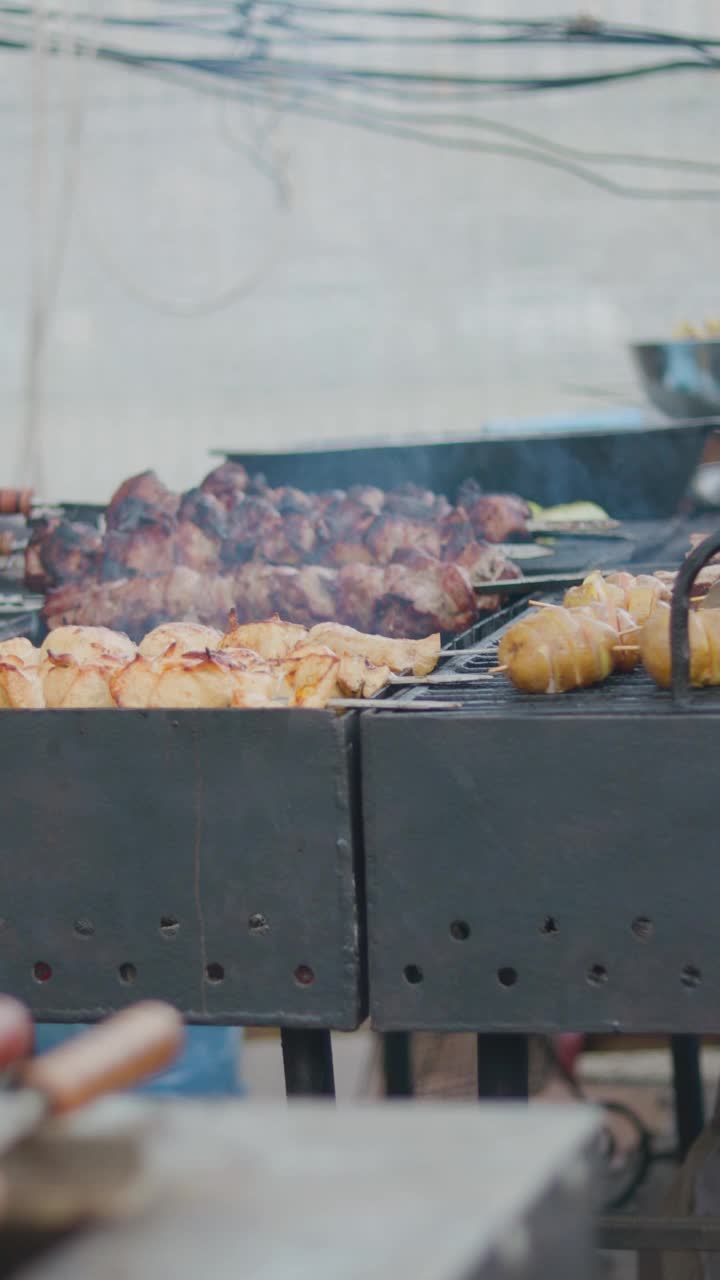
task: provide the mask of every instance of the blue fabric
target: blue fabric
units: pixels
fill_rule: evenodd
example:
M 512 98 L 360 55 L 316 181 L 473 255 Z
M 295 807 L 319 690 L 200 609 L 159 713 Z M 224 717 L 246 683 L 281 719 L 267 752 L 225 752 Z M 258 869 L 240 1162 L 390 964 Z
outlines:
M 240 1079 L 240 1055 L 242 1032 L 238 1028 L 192 1026 L 186 1029 L 186 1046 L 182 1055 L 171 1069 L 141 1086 L 135 1091 L 143 1094 L 197 1096 L 242 1095 L 245 1091 Z M 38 1024 L 36 1028 L 36 1052 L 41 1053 L 86 1030 L 84 1025 Z

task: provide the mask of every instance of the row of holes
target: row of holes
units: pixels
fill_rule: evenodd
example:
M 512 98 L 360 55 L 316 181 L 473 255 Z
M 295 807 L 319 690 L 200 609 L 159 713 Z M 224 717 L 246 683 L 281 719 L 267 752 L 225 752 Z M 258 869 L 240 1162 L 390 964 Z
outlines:
M 180 927 L 180 921 L 173 914 L 160 917 L 159 931 L 163 937 L 171 939 L 178 935 Z M 248 931 L 253 934 L 263 934 L 269 932 L 269 925 L 265 916 L 260 913 L 252 913 L 248 919 Z M 74 922 L 73 930 L 78 937 L 86 938 L 94 936 L 96 929 L 92 921 L 82 916 Z
M 653 936 L 654 930 L 653 921 L 646 917 L 639 917 L 633 919 L 630 926 L 633 935 L 642 941 L 647 941 Z M 458 941 L 465 941 L 471 936 L 471 929 L 467 921 L 458 919 L 451 922 L 449 929 L 451 936 Z M 552 916 L 546 916 L 539 927 L 539 931 L 546 936 L 553 936 L 558 934 L 560 930 L 557 919 Z
M 681 971 L 680 978 L 682 985 L 689 989 L 697 988 L 701 984 L 702 978 L 701 972 L 695 965 L 685 965 Z M 589 985 L 597 987 L 605 985 L 608 981 L 609 975 L 605 966 L 596 963 L 586 972 L 586 980 Z M 520 978 L 517 971 L 513 966 L 503 966 L 496 971 L 497 982 L 503 987 L 508 988 L 515 986 Z M 411 985 L 421 984 L 424 980 L 424 975 L 422 970 L 418 965 L 410 964 L 404 967 L 403 974 L 406 982 Z
M 303 988 L 312 985 L 315 980 L 315 975 L 313 970 L 309 965 L 301 964 L 295 968 L 293 975 L 297 984 Z M 119 981 L 125 985 L 131 985 L 136 982 L 138 975 L 136 966 L 128 961 L 118 966 L 116 971 Z M 215 961 L 205 965 L 205 978 L 208 983 L 215 985 L 222 983 L 225 977 L 225 971 L 223 966 Z M 32 973 L 34 980 L 39 983 L 49 982 L 53 976 L 53 969 L 47 962 L 39 961 L 33 965 Z M 410 965 L 408 969 L 414 968 Z

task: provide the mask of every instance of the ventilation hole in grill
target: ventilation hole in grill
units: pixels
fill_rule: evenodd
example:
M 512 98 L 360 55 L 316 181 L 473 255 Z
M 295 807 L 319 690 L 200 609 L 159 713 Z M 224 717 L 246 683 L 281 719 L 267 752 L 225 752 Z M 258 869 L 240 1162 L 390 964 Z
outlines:
M 224 967 L 219 963 L 215 962 L 211 962 L 206 965 L 205 973 L 207 981 L 212 984 L 216 984 L 220 983 L 224 980 L 225 974 Z
M 87 918 L 81 917 L 75 920 L 73 927 L 74 932 L 78 937 L 87 938 L 95 935 L 95 925 Z
M 518 980 L 518 974 L 516 968 L 509 966 L 504 966 L 497 970 L 497 979 L 501 986 L 508 988 L 514 986 Z
M 262 913 L 252 913 L 248 920 L 248 928 L 251 933 L 257 935 L 268 932 L 269 926 L 267 919 Z
M 631 926 L 632 933 L 641 941 L 649 940 L 652 936 L 654 931 L 654 926 L 653 921 L 646 917 L 640 916 L 633 919 Z
M 36 982 L 41 983 L 48 982 L 52 977 L 52 968 L 47 962 L 38 961 L 33 966 L 33 977 Z
M 559 931 L 559 926 L 555 917 L 548 915 L 544 919 L 540 927 L 540 931 L 543 935 L 548 936 L 556 935 Z
M 689 989 L 697 988 L 700 984 L 702 979 L 701 971 L 695 965 L 687 965 L 682 969 L 681 976 L 682 985 Z
M 450 933 L 453 938 L 458 941 L 463 941 L 467 940 L 471 932 L 470 927 L 466 921 L 462 920 L 454 920 L 450 925 Z
M 171 939 L 176 937 L 179 931 L 180 924 L 178 919 L 173 915 L 163 915 L 160 920 L 160 933 L 165 938 Z
M 315 975 L 313 970 L 309 965 L 302 964 L 297 966 L 294 972 L 294 977 L 297 984 L 301 986 L 309 986 L 313 984 L 315 980 Z
M 410 964 L 404 967 L 403 973 L 405 980 L 411 985 L 416 985 L 422 983 L 424 976 L 421 968 L 414 964 Z
M 595 986 L 600 986 L 608 982 L 608 973 L 606 967 L 600 964 L 594 964 L 588 971 L 586 977 L 589 984 Z
M 117 971 L 120 982 L 126 985 L 131 985 L 136 981 L 137 975 L 137 970 L 135 965 L 129 962 L 125 962 L 119 966 Z

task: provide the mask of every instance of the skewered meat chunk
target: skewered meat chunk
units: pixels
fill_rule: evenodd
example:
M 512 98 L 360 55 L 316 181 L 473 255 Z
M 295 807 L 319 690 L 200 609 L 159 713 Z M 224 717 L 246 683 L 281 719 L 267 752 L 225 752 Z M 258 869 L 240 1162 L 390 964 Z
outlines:
M 0 709 L 39 709 L 45 706 L 42 682 L 39 667 L 40 653 L 27 638 L 15 637 L 0 643 Z
M 68 626 L 55 629 L 46 637 L 40 651 L 41 663 L 40 668 L 45 704 L 49 709 L 70 708 L 106 708 L 114 706 L 109 686 L 111 677 L 135 658 L 136 648 L 126 635 L 101 627 Z
M 384 636 L 361 633 L 350 627 L 332 623 L 324 623 L 311 628 L 307 642 L 324 646 L 332 650 L 341 657 L 346 654 L 360 655 L 377 667 L 387 666 L 395 673 L 409 672 L 420 677 L 429 674 L 437 664 L 441 646 L 439 634 L 434 634 L 419 640 L 388 638 Z
M 321 709 L 337 692 L 337 678 L 340 665 L 340 658 L 332 649 L 319 643 L 313 648 L 306 647 L 297 654 L 290 653 L 280 664 L 284 677 L 293 690 L 292 705 Z
M 198 487 L 190 490 L 182 496 L 178 512 L 178 522 L 188 521 L 197 526 L 210 538 L 219 543 L 225 538 L 227 530 L 227 513 L 225 507 L 215 495 Z
M 451 508 L 445 497 L 424 489 L 412 483 L 405 483 L 388 491 L 385 496 L 384 509 L 395 514 L 405 516 L 411 519 L 428 519 L 438 521 L 450 512 Z
M 152 660 L 139 656 L 111 679 L 110 686 L 114 702 L 122 708 L 227 708 L 232 705 L 234 690 L 234 663 L 225 655 L 210 652 L 194 653 L 179 653 L 171 651 Z
M 208 649 L 214 650 L 220 646 L 221 634 L 217 629 L 192 622 L 163 623 L 145 635 L 138 646 L 138 650 L 141 656 L 151 660 L 164 654 L 172 647 L 179 654 L 202 651 Z
M 104 551 L 100 573 L 101 581 L 111 581 L 137 575 L 145 578 L 170 571 L 174 564 L 174 546 L 171 532 L 156 523 L 142 529 L 131 531 L 109 530 L 104 541 Z
M 249 480 L 247 472 L 241 464 L 228 461 L 213 469 L 204 479 L 200 487 L 203 492 L 211 494 L 228 510 L 234 507 L 238 501 L 242 500 L 248 487 Z
M 365 633 L 373 629 L 376 606 L 384 591 L 385 571 L 377 566 L 358 564 L 350 564 L 343 567 L 338 574 L 336 616 Z
M 720 686 L 720 609 L 704 608 L 688 613 L 688 629 L 690 656 L 690 682 L 694 687 Z M 653 611 L 639 634 L 640 655 L 643 666 L 661 688 L 670 688 L 672 680 L 672 663 L 670 633 L 671 608 L 667 603 L 660 602 Z
M 218 572 L 220 563 L 220 545 L 216 539 L 208 534 L 196 524 L 188 520 L 180 520 L 171 540 L 172 559 L 175 564 L 185 566 L 205 574 L 214 574 Z
M 276 615 L 272 618 L 259 622 L 234 626 L 225 634 L 220 642 L 220 649 L 248 648 L 268 660 L 284 659 L 301 643 L 307 638 L 308 633 L 304 627 L 283 621 Z
M 41 652 L 26 637 L 12 637 L 7 640 L 0 642 L 0 662 L 13 665 L 22 668 L 28 668 L 37 667 L 41 660 Z
M 397 551 L 401 549 L 415 549 L 425 551 L 439 560 L 441 549 L 441 537 L 438 528 L 429 520 L 410 519 L 406 516 L 396 515 L 386 510 L 378 516 L 366 532 L 365 543 L 373 563 L 384 565 L 391 563 Z
M 444 560 L 458 562 L 461 555 L 470 544 L 477 545 L 473 528 L 467 514 L 461 506 L 452 509 L 438 523 L 437 527 L 441 546 L 441 555 Z
M 49 653 L 43 682 L 44 704 L 48 709 L 92 708 L 99 709 L 110 709 L 115 705 L 110 690 L 111 677 L 123 668 L 111 663 L 78 663 L 71 655 Z
M 384 573 L 383 595 L 376 605 L 373 624 L 374 629 L 388 635 L 418 637 L 433 631 L 458 631 L 469 627 L 476 617 L 477 605 L 470 578 L 465 570 L 454 564 L 439 563 L 435 572 L 409 570 L 404 565 L 389 565 Z
M 372 698 L 389 683 L 392 673 L 389 665 L 376 665 L 362 654 L 345 653 L 341 656 L 337 676 L 337 682 L 340 692 L 350 697 Z
M 37 523 L 25 550 L 25 582 L 29 589 L 43 591 L 56 584 L 96 576 L 101 559 L 103 544 L 102 536 L 98 530 L 87 524 L 55 518 Z
M 37 663 L 25 664 L 11 658 L 0 658 L 0 709 L 42 709 L 45 705 L 42 681 Z
M 507 666 L 507 675 L 518 690 L 530 693 L 560 693 L 602 682 L 615 668 L 614 649 L 618 642 L 617 630 L 584 609 L 570 609 L 559 606 L 550 606 L 514 624 L 501 637 L 498 652 L 499 662 Z
M 148 471 L 126 479 L 114 493 L 106 510 L 106 521 L 108 529 L 131 531 L 147 524 L 159 523 L 167 526 L 172 524 L 179 505 L 179 496 L 171 492 L 160 480 L 154 471 Z
M 127 635 L 101 626 L 87 626 L 72 625 L 55 628 L 45 637 L 40 649 L 40 662 L 45 663 L 50 654 L 67 656 L 80 665 L 102 661 L 118 665 L 132 660 L 136 653 L 136 647 Z
M 527 523 L 531 514 L 529 504 L 515 495 L 505 495 L 482 495 L 462 503 L 478 539 L 501 544 L 514 536 L 527 537 Z

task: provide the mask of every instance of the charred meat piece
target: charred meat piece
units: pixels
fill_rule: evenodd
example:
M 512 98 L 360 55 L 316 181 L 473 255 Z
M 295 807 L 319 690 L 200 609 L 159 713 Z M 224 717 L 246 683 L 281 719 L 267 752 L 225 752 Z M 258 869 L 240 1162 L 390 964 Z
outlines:
M 529 505 L 522 499 L 514 495 L 483 495 L 466 504 L 466 510 L 477 539 L 501 544 L 513 536 L 518 537 L 528 536 L 527 523 L 531 514 Z
M 160 524 L 167 528 L 172 526 L 180 501 L 179 496 L 173 493 L 164 485 L 154 471 L 147 471 L 125 481 L 113 495 L 106 511 L 106 522 L 108 529 L 134 531 L 148 524 Z
M 183 565 L 203 573 L 214 574 L 218 572 L 220 563 L 220 545 L 214 537 L 210 536 L 196 524 L 188 520 L 180 520 L 171 539 L 173 561 L 177 565 Z
M 458 632 L 470 626 L 476 617 L 477 605 L 469 576 L 466 571 L 457 565 L 440 563 L 433 572 L 412 570 L 403 565 L 391 565 L 384 571 L 383 592 L 375 607 L 373 630 L 389 636 L 419 637 L 435 631 Z
M 462 507 L 454 507 L 438 523 L 438 531 L 440 542 L 440 553 L 443 560 L 455 562 L 468 545 L 475 542 L 475 534 L 471 523 L 466 513 Z
M 467 571 L 473 586 L 489 582 L 517 578 L 522 576 L 521 571 L 515 563 L 509 559 L 491 543 L 479 542 L 473 540 L 458 554 L 452 557 L 453 562 Z
M 208 537 L 220 542 L 226 537 L 227 521 L 227 513 L 225 507 L 213 493 L 204 491 L 200 488 L 193 488 L 182 496 L 178 512 L 178 522 L 189 521 L 199 527 Z
M 384 510 L 413 519 L 426 519 L 439 520 L 451 510 L 450 505 L 445 497 L 424 489 L 412 483 L 405 483 L 388 491 L 385 497 Z
M 339 566 L 346 563 L 361 562 L 370 563 L 371 553 L 365 544 L 365 537 L 378 514 L 378 505 L 374 498 L 374 490 L 355 490 L 356 497 L 339 491 L 325 504 L 320 516 L 317 533 L 318 559 L 325 564 Z
M 133 532 L 110 529 L 105 537 L 100 572 L 101 581 L 108 581 L 136 576 L 150 577 L 170 571 L 174 563 L 174 542 L 172 533 L 156 523 Z
M 200 487 L 203 492 L 213 495 L 228 510 L 235 506 L 237 502 L 242 500 L 248 487 L 248 473 L 241 464 L 228 461 L 213 469 L 203 480 Z
M 387 565 L 391 563 L 397 551 L 404 549 L 422 550 L 439 559 L 441 547 L 441 540 L 438 528 L 431 520 L 413 519 L 403 515 L 397 515 L 384 511 L 373 523 L 367 532 L 365 541 L 374 563 Z
M 367 633 L 373 630 L 373 622 L 378 599 L 382 596 L 384 588 L 384 569 L 373 565 L 349 564 L 340 569 L 338 576 L 336 618 Z
M 53 585 L 95 577 L 100 564 L 103 544 L 102 536 L 98 530 L 87 524 L 70 522 L 63 519 L 52 519 L 38 524 L 33 531 L 25 553 L 25 583 L 30 589 L 44 591 Z
M 261 497 L 248 497 L 230 510 L 227 534 L 222 550 L 223 563 L 231 567 L 253 558 L 257 549 L 265 548 L 275 540 L 284 538 L 282 518 L 271 503 Z

